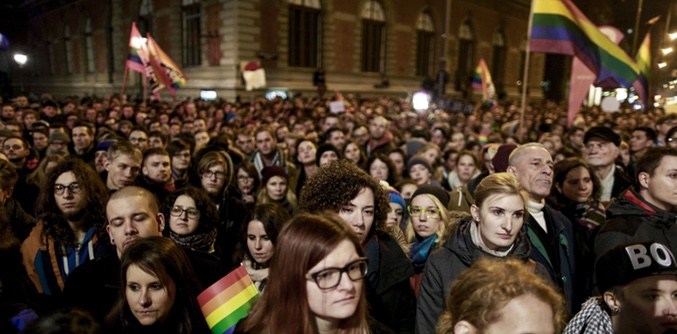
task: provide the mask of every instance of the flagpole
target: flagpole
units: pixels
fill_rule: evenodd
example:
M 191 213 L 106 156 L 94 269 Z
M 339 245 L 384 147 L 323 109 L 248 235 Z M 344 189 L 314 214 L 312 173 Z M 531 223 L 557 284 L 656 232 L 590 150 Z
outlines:
M 148 80 L 150 79 L 144 78 L 143 83 L 143 101 L 147 101 L 148 95 Z
M 527 39 L 526 48 L 525 63 L 523 75 L 522 86 L 522 91 L 521 108 L 519 128 L 523 128 L 524 126 L 526 103 L 528 84 L 528 79 L 530 63 L 530 44 L 533 22 L 534 3 L 539 0 L 532 0 L 531 3 L 530 13 L 528 22 Z
M 123 80 L 121 90 L 121 97 L 124 96 L 125 91 L 125 87 L 128 74 L 129 69 L 125 64 L 125 70 L 123 76 Z

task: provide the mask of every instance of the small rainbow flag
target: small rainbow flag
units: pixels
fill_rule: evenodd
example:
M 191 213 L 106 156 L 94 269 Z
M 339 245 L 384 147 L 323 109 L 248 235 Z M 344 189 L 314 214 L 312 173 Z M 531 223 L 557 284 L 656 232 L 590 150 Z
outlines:
M 162 50 L 158 44 L 149 33 L 146 33 L 147 39 L 148 50 L 151 56 L 155 58 L 159 67 L 164 70 L 163 76 L 167 83 L 166 85 L 171 95 L 174 96 L 176 90 L 185 84 L 188 79 L 175 62 Z
M 244 266 L 242 265 L 218 281 L 201 293 L 198 297 L 198 302 L 209 326 L 213 334 L 233 333 L 235 326 L 239 320 L 247 316 L 252 305 L 259 298 L 259 293 L 252 280 L 249 276 Z
M 490 72 L 486 63 L 484 59 L 480 58 L 478 65 L 475 70 L 473 77 L 472 84 L 473 89 L 477 90 L 482 91 L 483 97 L 483 101 L 493 100 L 494 96 L 494 91 L 492 79 Z

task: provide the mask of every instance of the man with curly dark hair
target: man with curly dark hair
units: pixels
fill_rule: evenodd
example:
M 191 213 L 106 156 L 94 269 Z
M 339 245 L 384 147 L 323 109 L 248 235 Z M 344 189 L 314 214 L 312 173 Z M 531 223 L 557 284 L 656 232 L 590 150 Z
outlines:
M 387 215 L 390 208 L 387 195 L 377 180 L 368 175 L 353 162 L 348 160 L 339 160 L 320 168 L 306 183 L 301 190 L 299 208 L 301 212 L 318 213 L 325 211 L 336 212 L 355 233 L 363 246 L 369 260 L 368 273 L 366 277 L 367 285 L 367 297 L 371 316 L 398 333 L 414 333 L 415 301 L 414 296 L 409 284 L 409 279 L 414 273 L 411 262 L 403 252 L 396 240 L 385 231 Z
M 60 294 L 70 273 L 77 267 L 88 261 L 101 257 L 107 252 L 109 242 L 105 230 L 105 204 L 109 198 L 106 186 L 91 167 L 78 158 L 68 158 L 49 172 L 41 193 L 37 201 L 37 213 L 40 218 L 37 224 L 21 247 L 24 264 L 31 280 L 39 292 L 53 297 Z

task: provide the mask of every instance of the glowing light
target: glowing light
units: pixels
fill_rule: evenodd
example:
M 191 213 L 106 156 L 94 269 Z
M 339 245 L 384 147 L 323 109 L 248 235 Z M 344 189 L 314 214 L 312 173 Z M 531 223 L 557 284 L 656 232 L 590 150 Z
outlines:
M 25 65 L 28 59 L 28 58 L 26 55 L 22 54 L 15 54 L 13 57 L 16 63 L 20 66 L 21 66 Z
M 658 67 L 661 68 L 665 68 L 667 65 L 667 63 L 663 62 L 659 63 L 658 62 Z
M 418 111 L 423 111 L 428 109 L 430 101 L 430 95 L 424 92 L 418 92 L 413 95 L 412 101 L 414 109 Z
M 661 53 L 662 51 L 663 55 L 665 55 L 669 54 L 673 52 L 673 48 L 672 47 L 668 47 L 666 48 L 661 49 Z

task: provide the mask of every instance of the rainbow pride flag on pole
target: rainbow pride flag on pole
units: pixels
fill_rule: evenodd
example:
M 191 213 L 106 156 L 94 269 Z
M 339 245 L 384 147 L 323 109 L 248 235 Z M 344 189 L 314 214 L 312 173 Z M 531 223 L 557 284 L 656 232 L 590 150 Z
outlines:
M 218 281 L 201 293 L 198 297 L 198 302 L 209 326 L 213 334 L 233 333 L 235 326 L 239 320 L 247 316 L 250 309 L 259 296 L 258 290 L 249 276 L 244 266 L 242 265 Z
M 188 79 L 178 66 L 160 47 L 148 32 L 147 35 L 147 43 L 150 56 L 154 58 L 159 66 L 164 70 L 164 76 L 168 82 L 167 87 L 171 95 L 174 96 L 176 90 L 185 84 Z
M 639 75 L 639 68 L 633 59 L 617 45 L 607 38 L 579 9 L 568 0 L 534 0 L 533 7 L 533 22 L 530 41 L 530 51 L 572 55 L 580 59 L 591 71 L 597 75 L 596 85 L 611 87 L 630 87 Z
M 478 65 L 475 70 L 473 77 L 472 84 L 473 89 L 481 91 L 483 95 L 483 101 L 493 100 L 495 90 L 493 84 L 491 75 L 487 65 L 484 59 L 480 58 Z

